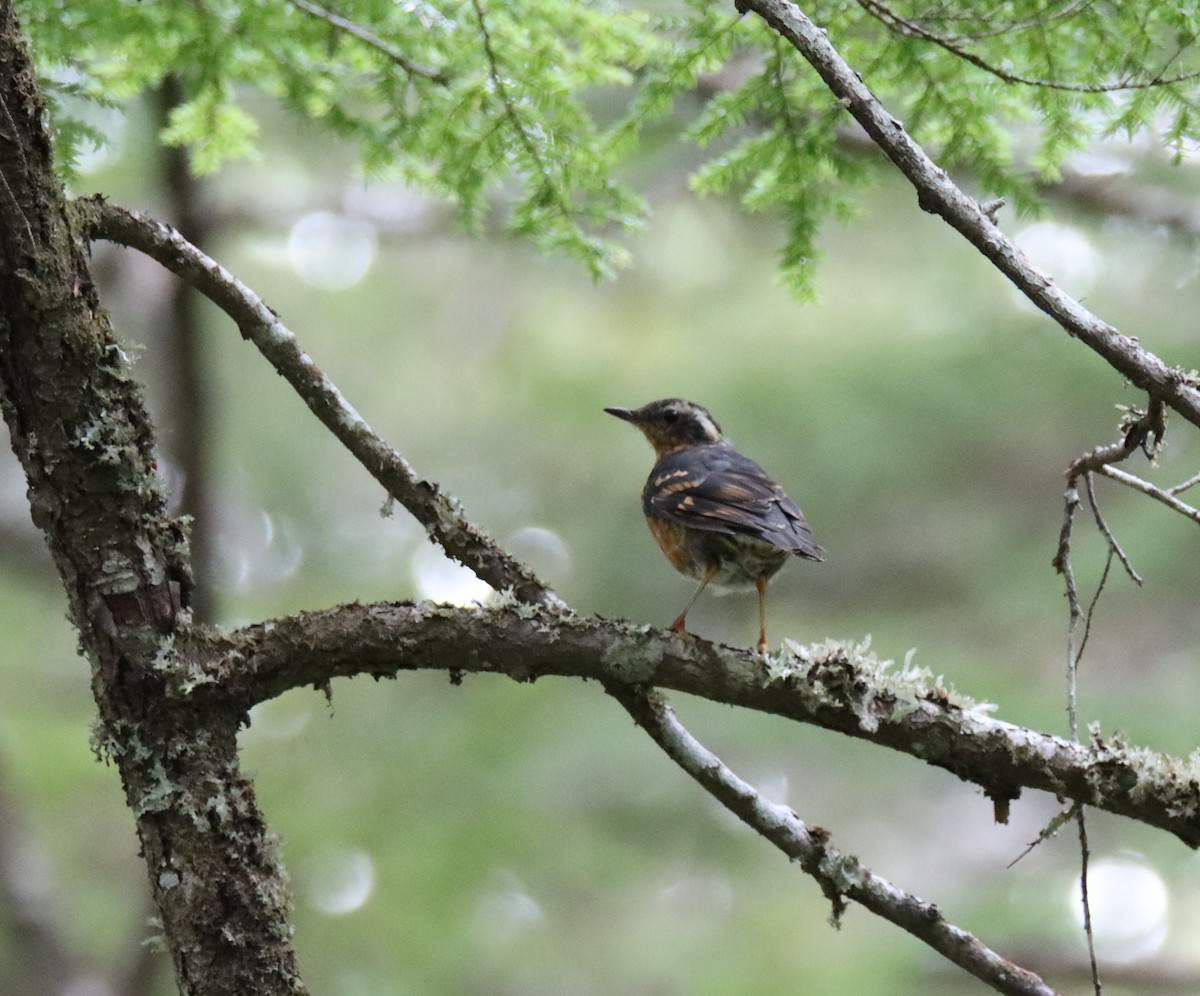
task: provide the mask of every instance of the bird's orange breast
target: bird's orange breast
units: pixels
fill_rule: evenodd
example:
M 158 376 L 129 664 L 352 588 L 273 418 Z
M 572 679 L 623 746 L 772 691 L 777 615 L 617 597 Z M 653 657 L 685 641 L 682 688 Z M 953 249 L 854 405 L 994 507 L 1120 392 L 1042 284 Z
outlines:
M 685 527 L 669 520 L 652 515 L 645 520 L 657 544 L 664 555 L 676 570 L 688 576 L 699 577 L 702 572 L 701 566 L 696 563 L 692 557 L 687 535 L 688 531 Z

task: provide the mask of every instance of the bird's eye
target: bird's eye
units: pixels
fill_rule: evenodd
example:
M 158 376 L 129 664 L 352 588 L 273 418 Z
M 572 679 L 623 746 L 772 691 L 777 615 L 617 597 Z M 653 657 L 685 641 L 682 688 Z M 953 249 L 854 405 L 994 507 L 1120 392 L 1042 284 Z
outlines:
M 668 424 L 674 424 L 679 421 L 680 415 L 678 411 L 674 410 L 667 410 L 663 415 L 663 420 Z

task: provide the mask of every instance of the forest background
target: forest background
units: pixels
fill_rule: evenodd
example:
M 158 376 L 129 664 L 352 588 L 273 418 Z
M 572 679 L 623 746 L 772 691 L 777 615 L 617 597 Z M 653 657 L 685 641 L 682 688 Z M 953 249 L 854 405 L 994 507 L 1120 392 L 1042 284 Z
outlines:
M 769 590 L 771 642 L 869 641 L 879 655 L 925 667 L 1014 723 L 1065 734 L 1067 603 L 1052 564 L 1062 520 L 1063 470 L 1085 450 L 1116 437 L 1117 407 L 1144 399 L 1027 303 L 938 219 L 921 212 L 905 182 L 881 172 L 850 216 L 822 227 L 805 294 L 778 273 L 785 227 L 771 212 L 747 214 L 733 195 L 696 196 L 687 181 L 701 154 L 677 135 L 710 99 L 702 86 L 653 123 L 627 174 L 653 208 L 648 225 L 623 239 L 633 265 L 598 283 L 577 260 L 549 256 L 490 225 L 467 235 L 446 204 L 377 169 L 363 175 L 351 146 L 257 94 L 239 98 L 260 125 L 256 153 L 192 183 L 211 253 L 272 305 L 370 424 L 580 611 L 665 626 L 690 591 L 653 550 L 636 499 L 651 458 L 646 445 L 600 409 L 675 395 L 700 400 L 803 506 L 830 561 L 791 564 Z M 300 965 L 313 991 L 352 996 L 438 992 L 957 993 L 974 984 L 910 938 L 857 909 L 833 933 L 821 892 L 674 770 L 614 703 L 584 683 L 419 673 L 391 682 L 335 681 L 331 698 L 296 690 L 257 708 L 239 741 L 292 879 Z M 384 496 L 214 307 L 203 305 L 200 365 L 210 407 L 200 414 L 180 403 L 162 339 L 173 279 L 135 253 L 98 246 L 93 261 L 103 300 L 148 390 L 170 482 L 175 443 L 198 416 L 210 441 L 213 620 L 228 625 L 359 599 L 487 600 L 489 590 L 436 552 L 402 509 L 383 516 Z M 135 955 L 154 931 L 137 844 L 113 767 L 97 763 L 90 742 L 94 706 L 52 565 L 29 521 L 22 470 L 6 449 L 1 460 L 0 633 L 0 859 L 7 870 L 1 970 L 22 980 L 31 936 L 58 950 L 78 978 L 102 987 L 144 959 L 144 993 L 172 992 L 166 958 Z M 1002 826 L 979 791 L 944 772 L 830 732 L 676 695 L 679 714 L 727 763 L 891 880 L 920 895 L 1021 963 L 1082 987 L 1087 960 L 1077 917 L 1078 849 L 1067 831 L 1008 867 L 1061 807 L 1049 796 L 1027 792 Z M 1200 185 L 1191 144 L 1172 150 L 1146 135 L 1092 140 L 1065 161 L 1066 182 L 1045 187 L 1043 209 L 1002 207 L 999 222 L 1071 295 L 1169 361 L 1196 367 L 1200 269 L 1195 240 Z M 1104 480 L 1098 483 L 1107 518 L 1146 584 L 1114 574 L 1098 607 L 1081 673 L 1080 718 L 1138 744 L 1185 757 L 1197 747 L 1196 525 Z M 1173 836 L 1100 812 L 1090 822 L 1097 946 L 1120 992 L 1192 992 L 1200 978 L 1200 861 Z M 168 218 L 176 210 L 159 93 L 104 112 L 78 105 L 107 142 L 81 159 L 69 187 Z M 748 647 L 757 627 L 752 596 L 701 600 L 688 620 L 700 635 Z M 1200 457 L 1195 434 L 1179 430 L 1144 475 L 1168 484 L 1192 476 Z M 1076 571 L 1089 594 L 1103 567 L 1104 541 L 1090 534 L 1076 545 Z

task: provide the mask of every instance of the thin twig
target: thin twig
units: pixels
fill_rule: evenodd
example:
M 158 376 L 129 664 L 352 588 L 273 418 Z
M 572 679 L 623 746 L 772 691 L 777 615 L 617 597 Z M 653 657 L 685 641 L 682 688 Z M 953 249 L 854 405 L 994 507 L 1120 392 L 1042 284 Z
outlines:
M 1114 555 L 1111 545 L 1108 550 L 1104 566 L 1094 592 L 1084 616 L 1083 631 L 1076 654 L 1076 664 L 1082 657 L 1089 639 L 1095 610 L 1102 594 L 1106 587 Z
M 1008 83 L 1079 93 L 1107 93 L 1154 88 L 1191 81 L 1200 76 L 1199 70 L 1164 79 L 1161 75 L 1162 69 L 1153 79 L 1142 81 L 1125 80 L 1103 84 L 1083 84 L 1028 77 L 1002 69 L 957 44 L 954 39 L 930 31 L 914 21 L 904 18 L 876 0 L 858 0 L 861 7 L 895 33 L 916 37 L 935 45 L 978 68 Z
M 1197 483 L 1195 478 L 1173 489 L 1161 489 L 1133 475 L 1112 466 L 1099 467 L 1099 472 L 1112 479 L 1135 489 L 1157 500 L 1200 525 L 1200 510 L 1176 498 L 1175 494 Z
M 1087 472 L 1100 471 L 1112 464 L 1123 461 L 1138 450 L 1143 451 L 1148 459 L 1153 460 L 1161 446 L 1165 433 L 1165 414 L 1163 401 L 1152 396 L 1145 412 L 1136 409 L 1124 408 L 1119 430 L 1121 438 L 1113 443 L 1100 445 L 1085 453 L 1070 464 L 1066 473 L 1070 483 Z
M 1078 742 L 1078 724 L 1076 702 L 1076 681 L 1079 651 L 1077 643 L 1078 628 L 1082 615 L 1070 554 L 1075 514 L 1080 504 L 1080 499 L 1077 485 L 1072 480 L 1064 493 L 1065 512 L 1058 547 L 1052 566 L 1064 577 L 1065 592 L 1068 603 L 1069 617 L 1067 636 L 1067 707 L 1070 735 L 1073 741 Z
M 1200 483 L 1200 472 L 1194 476 L 1175 486 L 1165 489 L 1165 493 L 1174 496 L 1183 492 Z
M 1080 847 L 1080 884 L 1084 931 L 1087 943 L 1093 988 L 1095 996 L 1102 996 L 1102 986 L 1099 974 L 1090 904 L 1088 875 L 1089 871 L 1090 853 L 1083 806 L 1077 806 L 1075 811 Z
M 485 59 L 487 63 L 489 80 L 495 93 L 501 104 L 504 116 L 509 122 L 522 146 L 532 162 L 542 190 L 551 200 L 566 222 L 571 223 L 572 212 L 560 186 L 552 181 L 553 171 L 520 115 L 509 91 L 506 79 L 501 71 L 499 58 L 494 47 L 485 12 L 480 0 L 471 0 L 482 42 Z
M 1058 813 L 1048 821 L 1036 838 L 1032 841 L 1010 862 L 1006 865 L 1006 869 L 1011 869 L 1043 843 L 1057 835 L 1058 831 L 1074 816 L 1080 804 L 1076 803 L 1067 809 Z
M 456 500 L 442 492 L 437 485 L 420 478 L 405 458 L 379 437 L 299 345 L 294 334 L 255 293 L 169 226 L 136 212 L 118 208 L 95 196 L 73 202 L 78 227 L 89 237 L 105 239 L 140 250 L 195 287 L 231 317 L 245 338 L 251 341 L 300 396 L 318 418 L 383 487 L 426 527 L 430 537 L 497 591 L 511 590 L 514 598 L 528 603 L 562 607 L 562 601 L 540 580 L 464 517 Z
M 1078 742 L 1077 688 L 1079 663 L 1087 643 L 1094 611 L 1106 582 L 1113 556 L 1114 544 L 1110 543 L 1104 570 L 1085 616 L 1080 607 L 1070 554 L 1070 542 L 1075 513 L 1080 503 L 1076 476 L 1072 475 L 1065 496 L 1066 508 L 1055 566 L 1064 578 L 1069 610 L 1067 638 L 1067 708 L 1071 739 Z M 1081 900 L 1083 908 L 1084 931 L 1091 959 L 1092 978 L 1099 996 L 1099 978 L 1096 966 L 1088 887 L 1088 855 L 1083 804 L 1077 802 L 1073 808 L 1079 830 L 1081 846 Z M 1091 471 L 1084 471 L 1083 476 L 1087 486 L 1094 513 L 1098 514 L 1091 488 Z M 1080 636 L 1081 621 L 1084 630 Z
M 1000 993 L 1050 996 L 1054 992 L 1039 976 L 1000 956 L 971 934 L 945 920 L 938 908 L 903 890 L 861 865 L 855 856 L 841 853 L 831 845 L 829 834 L 820 828 L 809 829 L 788 807 L 771 802 L 735 774 L 686 730 L 658 693 L 640 686 L 606 685 L 606 689 L 665 752 L 715 798 L 815 879 L 832 905 L 835 924 L 845 911 L 847 898 L 900 927 Z
M 1068 485 L 1065 494 L 1066 509 L 1054 565 L 1064 578 L 1069 610 L 1067 649 L 1067 709 L 1072 740 L 1078 740 L 1077 696 L 1078 666 L 1088 642 L 1095 611 L 1106 585 L 1114 557 L 1119 559 L 1129 577 L 1140 585 L 1143 581 L 1131 564 L 1101 512 L 1094 487 L 1094 472 L 1107 473 L 1114 470 L 1113 464 L 1140 450 L 1152 460 L 1162 444 L 1165 431 L 1165 409 L 1161 400 L 1152 397 L 1146 412 L 1128 410 L 1120 423 L 1121 439 L 1116 443 L 1096 447 L 1072 463 L 1067 472 Z M 1070 554 L 1070 545 L 1075 513 L 1079 504 L 1078 481 L 1082 478 L 1095 523 L 1107 542 L 1107 557 L 1095 590 L 1085 614 L 1080 607 Z M 1083 927 L 1088 948 L 1093 986 L 1096 996 L 1103 996 L 1097 964 L 1088 885 L 1089 856 L 1084 806 L 1077 803 L 1073 810 L 1079 831 L 1081 900 L 1083 911 Z
M 1002 37 L 1022 32 L 1032 28 L 1044 29 L 1047 23 L 1071 18 L 1081 9 L 1090 5 L 1095 0 L 1075 0 L 1052 13 L 1048 13 L 985 30 L 941 36 L 955 42 L 968 43 L 981 41 L 988 38 Z M 969 19 L 965 17 L 935 18 L 926 13 L 924 17 L 926 21 L 935 20 L 943 20 L 952 21 Z M 990 12 L 985 19 L 992 20 Z
M 444 71 L 415 63 L 393 46 L 359 24 L 307 0 L 288 0 L 294 7 L 361 41 L 382 54 L 411 75 L 423 77 L 435 83 L 444 84 L 449 83 L 449 77 Z
M 1100 510 L 1097 497 L 1095 491 L 1093 474 L 1089 472 L 1084 475 L 1086 491 L 1095 522 L 1098 528 L 1105 537 L 1109 547 L 1110 555 L 1114 555 L 1118 558 L 1130 579 L 1140 586 L 1143 584 L 1143 579 L 1133 567 L 1123 549 L 1112 532 Z

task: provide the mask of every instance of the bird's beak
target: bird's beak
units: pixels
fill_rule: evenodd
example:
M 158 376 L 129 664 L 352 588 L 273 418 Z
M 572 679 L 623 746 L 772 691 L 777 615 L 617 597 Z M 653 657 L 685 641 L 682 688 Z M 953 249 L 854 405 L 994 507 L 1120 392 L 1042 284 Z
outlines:
M 629 408 L 623 407 L 607 407 L 602 410 L 625 421 L 632 422 L 636 421 L 634 414 Z

